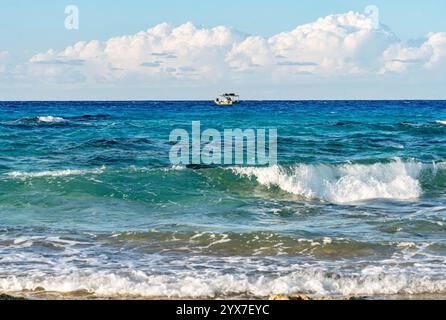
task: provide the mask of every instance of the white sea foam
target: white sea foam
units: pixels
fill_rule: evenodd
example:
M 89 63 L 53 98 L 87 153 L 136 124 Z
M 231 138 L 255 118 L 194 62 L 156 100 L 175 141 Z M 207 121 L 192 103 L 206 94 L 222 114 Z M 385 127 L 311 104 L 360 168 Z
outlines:
M 396 273 L 386 273 L 379 267 L 364 270 L 359 274 L 348 276 L 333 276 L 321 270 L 307 270 L 297 271 L 284 276 L 270 277 L 250 277 L 243 275 L 218 274 L 214 272 L 192 273 L 181 273 L 176 276 L 170 275 L 148 275 L 141 271 L 134 271 L 127 275 L 104 272 L 89 274 L 77 272 L 65 275 L 51 276 L 28 276 L 24 277 L 12 276 L 0 279 L 0 291 L 9 293 L 42 288 L 49 292 L 69 293 L 83 290 L 100 297 L 137 296 L 152 298 L 161 297 L 195 298 L 200 297 L 220 297 L 248 295 L 258 297 L 265 297 L 275 294 L 283 294 L 308 293 L 316 296 L 383 295 L 408 294 L 446 294 L 446 279 L 434 279 L 429 277 L 404 272 Z
M 83 291 L 99 297 L 103 297 L 186 298 L 263 297 L 275 294 L 283 294 L 306 293 L 317 296 L 344 296 L 355 295 L 362 296 L 408 294 L 439 294 L 446 295 L 445 260 L 441 255 L 432 254 L 429 250 L 430 243 L 395 242 L 390 244 L 399 250 L 393 255 L 384 260 L 364 263 L 356 261 L 350 264 L 344 260 L 332 261 L 310 261 L 295 263 L 285 258 L 243 257 L 221 257 L 191 256 L 180 259 L 158 254 L 150 255 L 138 255 L 140 262 L 130 257 L 121 257 L 117 260 L 100 252 L 88 241 L 66 239 L 56 236 L 21 236 L 16 238 L 0 235 L 2 241 L 14 239 L 12 243 L 2 247 L 0 254 L 0 263 L 5 266 L 2 271 L 4 275 L 0 279 L 0 293 L 27 294 L 40 287 L 49 292 L 62 294 Z M 28 249 L 29 242 L 39 246 L 46 244 L 54 245 L 59 248 L 50 256 Z M 314 242 L 315 246 L 332 243 L 341 239 L 327 237 Z M 312 243 L 312 239 L 303 239 L 300 241 Z
M 181 165 L 173 165 L 172 168 L 172 170 L 181 171 L 186 169 L 186 167 Z
M 438 120 L 434 122 L 437 124 L 442 125 L 446 125 L 446 120 Z
M 139 167 L 137 166 L 130 166 L 129 169 L 130 171 L 137 172 L 155 172 L 159 171 L 159 170 L 164 172 L 177 171 L 182 171 L 187 169 L 186 166 L 178 165 L 172 165 L 172 166 L 161 168 L 146 166 Z
M 183 171 L 187 169 L 186 166 L 180 165 L 172 165 L 172 166 L 167 168 L 163 168 L 162 171 L 166 172 L 173 171 Z
M 64 122 L 65 120 L 65 119 L 61 117 L 47 116 L 40 116 L 36 118 L 39 120 L 37 121 L 49 123 L 53 123 Z
M 349 203 L 374 199 L 388 199 L 405 200 L 418 198 L 422 193 L 422 189 L 418 179 L 423 168 L 423 164 L 414 161 L 404 162 L 398 158 L 388 163 L 378 163 L 369 165 L 357 164 L 347 164 L 335 166 L 331 165 L 311 165 L 301 164 L 288 169 L 276 165 L 271 167 L 237 167 L 231 168 L 236 174 L 256 179 L 259 183 L 268 187 L 276 186 L 287 192 L 306 198 L 320 199 L 326 201 L 336 203 Z
M 83 170 L 71 169 L 51 171 L 29 172 L 16 171 L 12 172 L 6 173 L 6 175 L 12 178 L 24 178 L 47 177 L 59 177 L 76 175 L 93 174 L 98 174 L 103 173 L 106 169 L 105 167 L 101 167 L 101 168 L 89 170 Z

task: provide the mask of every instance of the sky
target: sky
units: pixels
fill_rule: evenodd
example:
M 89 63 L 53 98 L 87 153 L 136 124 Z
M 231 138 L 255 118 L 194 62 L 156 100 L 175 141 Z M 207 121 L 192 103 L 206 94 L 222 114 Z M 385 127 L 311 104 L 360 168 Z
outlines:
M 394 0 L 300 0 L 242 0 L 218 0 L 122 1 L 0 0 L 0 100 L 76 100 L 209 99 L 224 91 L 235 91 L 247 99 L 444 99 L 446 78 L 446 2 L 441 0 L 410 1 Z M 64 9 L 73 4 L 78 10 L 79 29 L 66 29 L 66 18 L 74 17 Z

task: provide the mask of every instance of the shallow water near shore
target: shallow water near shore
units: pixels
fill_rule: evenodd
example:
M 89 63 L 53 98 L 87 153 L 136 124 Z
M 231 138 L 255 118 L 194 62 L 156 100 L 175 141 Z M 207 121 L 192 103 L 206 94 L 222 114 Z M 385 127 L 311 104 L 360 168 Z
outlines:
M 308 294 L 312 297 L 423 298 L 444 298 L 446 293 L 446 128 L 446 101 L 316 101 L 300 102 L 259 100 L 224 109 L 205 102 L 0 102 L 0 292 L 34 298 L 186 298 L 266 298 L 272 295 Z M 191 130 L 192 121 L 200 121 L 203 128 L 214 128 L 222 131 L 226 128 L 278 128 L 278 165 L 267 167 L 240 166 L 188 167 L 171 165 L 169 161 L 169 133 L 176 128 Z

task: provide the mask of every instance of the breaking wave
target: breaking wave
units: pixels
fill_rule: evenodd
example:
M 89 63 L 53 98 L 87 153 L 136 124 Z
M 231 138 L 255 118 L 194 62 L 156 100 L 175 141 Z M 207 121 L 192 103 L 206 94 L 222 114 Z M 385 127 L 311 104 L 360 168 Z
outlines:
M 416 199 L 422 195 L 422 190 L 420 178 L 425 165 L 414 161 L 405 162 L 400 159 L 396 159 L 388 163 L 364 164 L 355 164 L 331 165 L 317 164 L 313 165 L 301 164 L 287 168 L 277 165 L 263 168 L 247 167 L 236 167 L 230 168 L 238 175 L 255 179 L 262 185 L 269 187 L 278 187 L 284 191 L 305 198 L 316 199 L 336 203 L 349 203 L 375 199 L 386 199 L 405 200 Z
M 43 126 L 44 127 L 48 126 L 53 127 L 72 125 L 72 123 L 65 118 L 61 117 L 46 115 L 47 116 L 42 116 L 26 117 L 22 118 L 12 121 L 1 122 L 0 124 L 3 126 L 15 128 L 30 128 Z
M 61 117 L 47 116 L 38 116 L 37 119 L 39 122 L 54 123 L 62 122 L 66 121 L 65 119 Z
M 5 175 L 12 178 L 29 178 L 52 177 L 60 177 L 77 175 L 92 174 L 98 174 L 102 173 L 107 169 L 104 167 L 95 169 L 89 170 L 65 169 L 67 170 L 44 171 L 36 172 L 29 172 L 17 171 L 6 173 Z
M 319 200 L 331 203 L 346 204 L 378 199 L 401 200 L 415 200 L 432 192 L 443 192 L 446 185 L 446 163 L 442 162 L 428 164 L 412 160 L 407 162 L 397 158 L 390 161 L 370 164 L 349 163 L 339 164 L 308 164 L 276 165 L 269 167 L 232 167 L 228 168 L 216 167 L 197 168 L 188 166 L 132 166 L 124 168 L 102 167 L 91 169 L 70 169 L 35 171 L 12 171 L 4 173 L 3 176 L 15 179 L 47 178 L 73 176 L 81 176 L 89 174 L 108 174 L 104 179 L 110 182 L 119 179 L 127 179 L 135 175 L 157 181 L 168 174 L 175 175 L 181 174 L 182 178 L 187 179 L 196 175 L 215 181 L 230 181 L 230 185 L 225 186 L 239 191 L 245 188 L 239 179 L 231 179 L 232 175 L 227 176 L 228 170 L 232 171 L 237 177 L 246 178 L 270 189 L 276 188 L 306 200 Z M 229 180 L 214 179 L 212 178 L 226 176 Z
M 261 297 L 277 294 L 289 295 L 299 293 L 304 293 L 316 296 L 385 296 L 409 294 L 444 294 L 446 290 L 446 280 L 427 277 L 406 272 L 396 273 L 385 273 L 380 271 L 366 270 L 361 274 L 348 276 L 337 274 L 328 273 L 322 270 L 299 270 L 283 276 L 271 277 L 222 274 L 218 272 L 206 271 L 201 274 L 190 272 L 181 272 L 177 275 L 150 275 L 133 269 L 128 275 L 109 272 L 100 272 L 92 274 L 78 273 L 78 272 L 65 275 L 43 277 L 33 276 L 22 277 L 12 276 L 0 279 L 0 291 L 7 292 L 21 292 L 33 290 L 78 295 L 82 293 L 102 297 L 126 297 L 130 296 L 150 298 L 201 298 L 238 297 L 248 296 Z

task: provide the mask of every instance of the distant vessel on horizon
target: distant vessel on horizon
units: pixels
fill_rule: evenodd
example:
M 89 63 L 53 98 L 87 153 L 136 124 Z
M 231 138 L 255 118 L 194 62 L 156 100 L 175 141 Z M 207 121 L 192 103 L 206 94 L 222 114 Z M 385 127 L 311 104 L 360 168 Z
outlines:
M 241 103 L 240 102 L 240 96 L 234 93 L 225 93 L 216 98 L 214 101 L 217 105 L 228 105 L 228 106 Z

